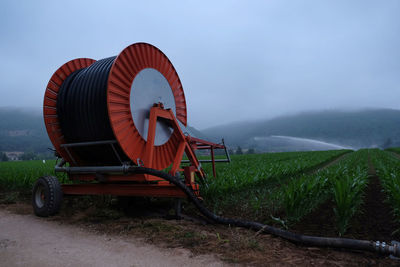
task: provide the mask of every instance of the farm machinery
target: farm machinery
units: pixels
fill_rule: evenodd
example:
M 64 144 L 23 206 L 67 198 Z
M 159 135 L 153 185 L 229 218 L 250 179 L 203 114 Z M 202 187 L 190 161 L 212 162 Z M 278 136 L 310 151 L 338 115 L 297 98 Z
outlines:
M 200 198 L 198 179 L 205 179 L 206 175 L 201 166 L 202 160 L 197 159 L 196 150 L 210 149 L 211 159 L 204 162 L 210 162 L 215 176 L 215 162 L 229 162 L 230 158 L 224 142 L 218 144 L 194 137 L 187 133 L 187 108 L 183 88 L 177 72 L 168 58 L 155 46 L 145 43 L 136 43 L 126 47 L 118 56 L 97 60 L 82 58 L 74 59 L 64 64 L 53 74 L 46 88 L 43 107 L 44 120 L 47 132 L 58 156 L 62 160 L 55 166 L 55 172 L 65 172 L 72 183 L 60 184 L 55 176 L 40 177 L 34 186 L 32 201 L 35 214 L 39 216 L 48 216 L 59 212 L 63 195 L 101 195 L 167 197 L 179 199 L 187 197 L 181 189 L 162 178 L 146 173 L 135 173 L 131 170 L 135 167 L 144 167 L 155 170 L 164 170 L 174 176 L 181 174 L 184 183 L 196 196 Z M 227 158 L 216 160 L 214 154 L 215 149 L 223 150 Z M 183 160 L 185 154 L 187 159 Z
M 177 72 L 170 61 L 158 48 L 146 43 L 136 43 L 127 47 L 117 56 L 96 61 L 88 58 L 78 58 L 65 63 L 52 76 L 45 91 L 43 111 L 46 130 L 60 160 L 55 167 L 55 172 L 66 173 L 70 183 L 61 184 L 55 176 L 40 177 L 33 186 L 32 203 L 36 215 L 45 217 L 56 214 L 61 206 L 63 195 L 104 195 L 127 196 L 166 197 L 177 199 L 176 211 L 179 215 L 181 198 L 186 198 L 194 204 L 203 215 L 212 221 L 221 224 L 247 228 L 276 235 L 292 242 L 309 246 L 337 248 L 368 251 L 400 257 L 400 243 L 395 241 L 388 245 L 385 242 L 301 235 L 278 228 L 251 221 L 221 217 L 208 210 L 201 202 L 198 181 L 207 178 L 201 166 L 202 161 L 212 163 L 213 173 L 216 177 L 215 162 L 230 162 L 229 154 L 223 141 L 219 144 L 196 138 L 187 133 L 187 108 L 183 88 Z M 210 149 L 211 160 L 199 160 L 196 155 L 196 150 Z M 214 152 L 217 148 L 225 151 L 226 159 L 215 159 Z

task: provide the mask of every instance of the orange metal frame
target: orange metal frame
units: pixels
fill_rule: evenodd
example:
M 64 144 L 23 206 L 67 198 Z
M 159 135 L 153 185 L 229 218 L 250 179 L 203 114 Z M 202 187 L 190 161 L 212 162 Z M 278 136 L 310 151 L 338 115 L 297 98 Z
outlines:
M 153 168 L 153 160 L 154 142 L 156 130 L 156 123 L 158 118 L 165 119 L 171 122 L 173 130 L 177 132 L 179 137 L 178 144 L 176 144 L 178 148 L 173 163 L 170 174 L 175 175 L 179 171 L 183 170 L 179 168 L 184 152 L 185 152 L 191 163 L 196 169 L 198 176 L 202 178 L 206 178 L 204 172 L 201 168 L 193 149 L 190 145 L 188 141 L 190 137 L 187 138 L 183 133 L 171 109 L 164 109 L 162 104 L 158 103 L 153 106 L 150 111 L 149 123 L 149 127 L 146 148 L 146 154 L 144 162 L 144 166 L 151 168 Z
M 121 195 L 144 196 L 185 198 L 185 195 L 180 189 L 166 181 L 157 177 L 145 174 L 136 175 L 112 174 L 103 174 L 99 175 L 93 174 L 75 174 L 68 177 L 72 180 L 89 181 L 99 180 L 102 183 L 73 184 L 63 185 L 63 192 L 66 194 L 90 194 L 94 195 L 101 194 Z M 164 109 L 162 104 L 158 103 L 153 106 L 150 111 L 148 135 L 145 150 L 145 157 L 142 161 L 144 167 L 154 168 L 153 155 L 155 147 L 154 143 L 156 131 L 157 120 L 160 119 L 168 121 L 177 135 L 178 139 L 175 144 L 178 148 L 169 174 L 176 175 L 179 171 L 184 171 L 185 182 L 199 197 L 199 187 L 195 180 L 195 174 L 201 178 L 205 178 L 205 174 L 201 167 L 199 162 L 190 143 L 191 137 L 184 135 L 171 109 Z M 185 152 L 191 164 L 192 165 L 181 168 L 181 160 Z M 124 184 L 119 184 L 115 182 L 130 182 L 136 183 Z
M 201 139 L 188 136 L 188 142 L 192 149 L 195 150 L 210 150 L 212 164 L 213 176 L 216 177 L 215 154 L 214 153 L 215 148 L 216 149 L 225 149 L 225 145 L 212 143 L 213 142 L 206 141 Z

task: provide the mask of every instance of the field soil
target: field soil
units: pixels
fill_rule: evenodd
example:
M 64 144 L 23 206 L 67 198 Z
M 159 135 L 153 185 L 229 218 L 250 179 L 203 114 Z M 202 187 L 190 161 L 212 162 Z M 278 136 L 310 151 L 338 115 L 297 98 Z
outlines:
M 31 206 L 27 203 L 0 204 L 0 258 L 5 266 L 144 266 L 300 266 L 361 266 L 378 265 L 385 266 L 397 266 L 400 262 L 371 253 L 304 247 L 267 234 L 257 234 L 253 231 L 210 224 L 193 214 L 182 220 L 168 219 L 168 203 L 153 202 L 139 203 L 133 209 L 114 205 L 108 201 L 104 207 L 101 198 L 75 198 L 66 199 L 61 214 L 48 218 L 38 218 L 33 215 Z

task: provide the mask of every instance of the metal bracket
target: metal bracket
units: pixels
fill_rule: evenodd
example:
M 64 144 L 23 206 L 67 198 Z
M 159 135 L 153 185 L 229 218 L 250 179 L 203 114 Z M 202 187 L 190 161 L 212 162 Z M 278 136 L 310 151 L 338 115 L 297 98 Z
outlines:
M 136 162 L 138 167 L 143 167 L 144 165 L 143 161 L 139 158 L 137 158 L 137 162 Z
M 63 144 L 61 144 L 60 147 L 65 149 L 66 152 L 71 159 L 74 165 L 77 165 L 77 163 L 69 149 L 69 148 L 74 147 L 97 146 L 95 145 L 110 145 L 116 157 L 121 164 L 123 164 L 122 160 L 116 149 L 115 144 L 118 144 L 117 140 L 106 140 L 102 141 L 84 142 L 73 143 Z

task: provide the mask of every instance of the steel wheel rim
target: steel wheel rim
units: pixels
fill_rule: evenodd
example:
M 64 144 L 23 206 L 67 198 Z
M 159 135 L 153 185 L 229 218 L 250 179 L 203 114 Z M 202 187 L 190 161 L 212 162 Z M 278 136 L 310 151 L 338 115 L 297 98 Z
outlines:
M 39 185 L 36 190 L 35 195 L 35 203 L 38 208 L 42 208 L 45 204 L 45 199 L 46 201 L 45 194 L 45 189 L 43 185 Z

